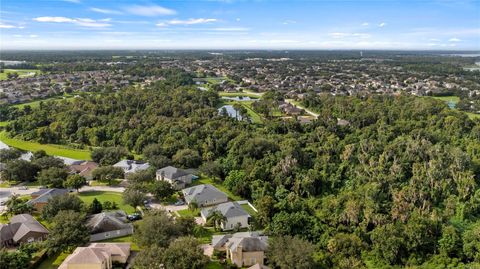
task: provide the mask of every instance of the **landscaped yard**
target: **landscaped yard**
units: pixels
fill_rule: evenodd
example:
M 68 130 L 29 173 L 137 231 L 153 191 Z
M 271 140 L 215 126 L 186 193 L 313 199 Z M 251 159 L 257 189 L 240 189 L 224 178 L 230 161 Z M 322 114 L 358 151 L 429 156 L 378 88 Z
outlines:
M 254 216 L 258 213 L 256 212 L 255 212 L 251 206 L 247 204 L 242 204 L 241 206 L 245 211 L 252 216 Z
M 85 191 L 79 193 L 79 198 L 87 204 L 90 204 L 96 197 L 99 202 L 103 203 L 106 201 L 115 202 L 117 205 L 119 209 L 123 210 L 127 213 L 133 213 L 135 212 L 134 208 L 129 205 L 128 205 L 123 202 L 122 193 L 103 191 Z
M 41 144 L 36 142 L 26 141 L 14 138 L 8 137 L 6 132 L 2 131 L 0 134 L 0 141 L 1 141 L 10 146 L 23 150 L 30 151 L 34 152 L 40 150 L 44 150 L 48 155 L 52 155 L 65 157 L 82 160 L 91 160 L 90 152 L 89 150 L 85 150 L 69 148 L 67 146 L 51 144 Z
M 140 251 L 140 249 L 138 245 L 134 243 L 133 242 L 132 236 L 130 235 L 131 236 L 127 236 L 110 239 L 104 240 L 98 242 L 111 242 L 118 243 L 116 242 L 127 243 L 131 243 L 131 250 L 134 251 Z
M 192 211 L 193 210 L 187 209 L 182 210 L 176 211 L 180 216 L 185 217 L 196 217 L 200 216 L 200 209 L 196 209 Z

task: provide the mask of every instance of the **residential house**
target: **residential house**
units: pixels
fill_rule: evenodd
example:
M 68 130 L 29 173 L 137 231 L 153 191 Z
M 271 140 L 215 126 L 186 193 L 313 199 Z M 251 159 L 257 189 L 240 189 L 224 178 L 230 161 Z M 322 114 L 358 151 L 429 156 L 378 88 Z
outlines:
M 94 243 L 84 247 L 77 247 L 72 254 L 67 257 L 58 268 L 61 269 L 113 269 L 113 263 L 117 262 L 123 264 L 127 263 L 128 258 L 130 254 L 131 247 L 130 243 Z
M 117 167 L 118 167 L 122 168 L 125 174 L 126 175 L 130 173 L 134 173 L 140 171 L 148 169 L 151 166 L 147 163 L 141 162 L 142 161 L 130 160 L 122 160 L 112 166 Z
M 91 232 L 90 241 L 97 241 L 104 240 L 110 238 L 114 238 L 128 235 L 133 234 L 133 225 L 128 222 L 126 213 L 121 210 L 114 211 L 104 212 L 92 215 L 88 218 L 86 226 L 90 228 Z
M 221 213 L 225 218 L 225 219 L 220 226 L 222 230 L 232 230 L 238 228 L 245 228 L 249 227 L 249 219 L 252 217 L 236 202 L 227 202 L 211 207 L 205 208 L 201 210 L 201 216 L 204 220 L 206 222 L 208 218 L 213 212 L 217 211 Z
M 212 238 L 212 247 L 217 250 L 226 252 L 226 257 L 233 263 L 240 267 L 254 266 L 255 264 L 264 265 L 265 253 L 268 247 L 268 237 L 262 235 L 258 232 L 241 232 L 241 233 L 218 235 L 214 235 Z
M 189 204 L 192 202 L 196 202 L 199 207 L 211 206 L 227 202 L 228 200 L 227 195 L 212 185 L 208 184 L 199 185 L 184 189 L 182 191 L 185 201 Z
M 32 199 L 27 202 L 27 204 L 32 205 L 36 211 L 40 212 L 41 211 L 42 211 L 44 206 L 48 204 L 48 200 L 56 196 L 65 195 L 69 194 L 68 190 L 64 189 L 53 188 L 51 189 L 41 189 L 38 191 L 31 194 Z
M 98 166 L 99 165 L 95 162 L 89 161 L 84 161 L 83 163 L 70 165 L 68 168 L 70 172 L 70 173 L 77 174 L 78 174 L 84 177 L 88 180 L 91 180 L 92 178 L 92 174 L 93 170 L 97 168 Z
M 193 175 L 187 171 L 185 170 L 170 166 L 168 166 L 163 168 L 156 171 L 156 180 L 161 180 L 169 182 L 174 188 L 174 189 L 179 190 L 185 188 L 185 186 L 192 183 L 192 181 Z
M 24 243 L 30 243 L 36 241 L 42 241 L 46 239 L 49 233 L 49 231 L 32 216 L 28 214 L 22 214 L 13 216 L 8 224 L 0 224 L 0 247 L 10 247 Z

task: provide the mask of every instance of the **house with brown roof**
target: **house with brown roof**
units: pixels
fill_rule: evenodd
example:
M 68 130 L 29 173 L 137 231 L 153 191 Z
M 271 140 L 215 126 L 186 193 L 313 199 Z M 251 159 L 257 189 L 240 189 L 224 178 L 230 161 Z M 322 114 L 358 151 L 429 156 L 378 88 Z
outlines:
M 32 216 L 28 214 L 22 214 L 13 216 L 8 224 L 0 224 L 0 247 L 12 247 L 18 245 L 22 243 L 29 243 L 37 241 L 42 241 L 46 239 L 49 233 L 49 231 Z
M 127 263 L 130 253 L 131 246 L 130 243 L 94 243 L 84 247 L 77 247 L 73 253 L 67 257 L 59 267 L 59 269 L 113 269 L 113 263 L 117 262 L 123 264 Z
M 255 264 L 264 265 L 265 253 L 268 247 L 268 237 L 262 235 L 258 232 L 239 232 L 241 233 L 218 235 L 214 235 L 212 238 L 212 247 L 217 250 L 226 252 L 226 257 L 233 263 L 240 267 L 254 266 Z
M 68 167 L 70 173 L 80 175 L 84 177 L 88 180 L 92 179 L 92 171 L 98 167 L 98 165 L 96 162 L 88 161 L 84 161 L 84 162 L 77 164 L 73 164 Z

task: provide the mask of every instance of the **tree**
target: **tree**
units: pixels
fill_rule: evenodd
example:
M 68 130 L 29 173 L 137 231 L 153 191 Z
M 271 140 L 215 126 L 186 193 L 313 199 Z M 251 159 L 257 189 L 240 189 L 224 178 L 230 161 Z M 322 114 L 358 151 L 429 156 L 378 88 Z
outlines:
M 206 162 L 201 165 L 199 169 L 201 171 L 200 172 L 209 177 L 211 177 L 218 180 L 223 178 L 224 177 L 223 173 L 223 169 L 221 165 L 216 162 L 215 162 L 209 161 L 211 162 Z
M 62 168 L 52 167 L 40 171 L 38 175 L 37 176 L 37 181 L 42 185 L 48 186 L 54 188 L 62 188 L 68 176 L 68 172 L 64 169 Z
M 7 209 L 6 213 L 12 215 L 27 213 L 32 213 L 33 211 L 33 206 L 29 204 L 27 204 L 24 200 L 20 199 L 18 195 L 13 195 L 6 201 L 5 205 Z
M 30 264 L 31 258 L 31 254 L 25 252 L 20 250 L 8 250 L 4 247 L 0 248 L 0 269 L 21 269 L 28 268 Z
M 83 201 L 75 195 L 58 195 L 60 196 L 55 196 L 49 199 L 47 204 L 43 207 L 42 212 L 42 218 L 49 220 L 53 219 L 59 212 L 67 210 L 77 212 L 81 212 L 83 207 Z
M 65 168 L 65 164 L 64 163 L 61 159 L 50 156 L 42 156 L 44 157 L 36 158 L 34 157 L 31 163 L 35 165 L 41 170 L 52 168 L 54 167 L 59 168 Z
M 0 149 L 0 162 L 7 163 L 5 162 L 11 161 L 17 159 L 21 156 L 21 151 L 18 150 L 14 148 L 9 148 L 11 149 L 6 148 L 8 149 Z
M 92 214 L 97 214 L 102 212 L 103 208 L 101 203 L 95 198 L 94 199 L 90 205 L 89 208 L 89 213 Z
M 87 184 L 87 183 L 86 179 L 82 176 L 77 174 L 72 174 L 74 175 L 69 175 L 64 183 L 64 186 L 67 188 L 72 188 L 77 190 L 78 193 L 79 191 L 79 189 L 83 186 Z
M 216 232 L 219 228 L 220 230 L 221 225 L 225 220 L 226 222 L 226 218 L 220 211 L 216 210 L 215 210 L 208 215 L 207 221 L 213 225 Z
M 466 256 L 470 261 L 474 261 L 475 262 L 480 263 L 480 221 L 478 221 L 470 227 L 463 235 L 463 251 Z
M 201 158 L 198 152 L 198 151 L 190 149 L 180 149 L 182 150 L 178 150 L 176 154 L 172 157 L 173 162 L 178 165 L 185 168 L 191 168 L 198 167 L 201 163 Z
M 138 244 L 143 247 L 149 247 L 153 246 L 164 247 L 168 246 L 171 241 L 175 238 L 181 235 L 181 229 L 175 222 L 173 218 L 169 214 L 162 210 L 152 210 L 146 213 L 142 221 L 137 223 L 137 226 L 134 232 L 133 237 L 134 241 Z
M 270 238 L 270 240 L 266 256 L 269 257 L 269 261 L 275 268 L 284 269 L 306 269 L 315 268 L 315 263 L 313 257 L 314 252 L 315 248 L 314 245 L 308 242 L 297 237 L 285 236 L 276 237 Z
M 127 204 L 131 206 L 136 210 L 137 210 L 137 207 L 143 204 L 147 197 L 146 196 L 144 193 L 138 190 L 130 188 L 128 188 L 123 192 L 122 197 L 123 195 L 123 201 Z
M 93 161 L 98 163 L 102 166 L 106 166 L 115 164 L 116 163 L 125 158 L 128 159 L 133 159 L 133 157 L 128 151 L 128 150 L 122 147 L 108 147 L 104 148 L 98 148 L 93 150 L 91 154 L 92 159 Z
M 175 191 L 172 187 L 172 186 L 169 182 L 160 180 L 156 180 L 151 186 L 150 192 L 151 192 L 156 199 L 161 200 L 168 198 L 175 193 Z
M 93 170 L 92 173 L 92 178 L 101 182 L 106 182 L 110 184 L 112 184 L 113 183 L 115 179 L 119 179 L 124 177 L 124 172 L 122 168 L 110 166 L 106 166 L 104 167 L 99 167 Z
M 191 211 L 194 211 L 198 209 L 199 207 L 198 202 L 197 204 L 196 200 L 192 200 L 188 205 L 188 209 Z
M 66 211 L 61 211 L 53 218 L 52 225 L 49 236 L 46 242 L 45 246 L 49 255 L 65 251 L 71 252 L 75 248 L 89 242 L 90 234 L 89 230 L 85 224 L 86 220 L 84 214 L 69 210 Z
M 33 181 L 38 171 L 38 167 L 29 162 L 24 160 L 15 160 L 7 163 L 5 168 L 2 172 L 2 178 L 10 181 L 23 182 L 28 181 Z
M 203 254 L 203 251 L 198 240 L 192 237 L 180 237 L 171 243 L 162 256 L 162 260 L 165 268 L 180 269 L 199 269 L 204 268 L 209 261 L 208 257 Z

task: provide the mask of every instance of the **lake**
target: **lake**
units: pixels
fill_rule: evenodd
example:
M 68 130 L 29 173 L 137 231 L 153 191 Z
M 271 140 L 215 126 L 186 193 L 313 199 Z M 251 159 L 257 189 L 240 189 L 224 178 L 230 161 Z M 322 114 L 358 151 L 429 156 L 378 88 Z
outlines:
M 225 108 L 229 117 L 235 118 L 239 120 L 242 120 L 242 118 L 235 109 L 232 105 L 224 105 L 218 109 L 219 114 L 222 113 L 223 109 Z

